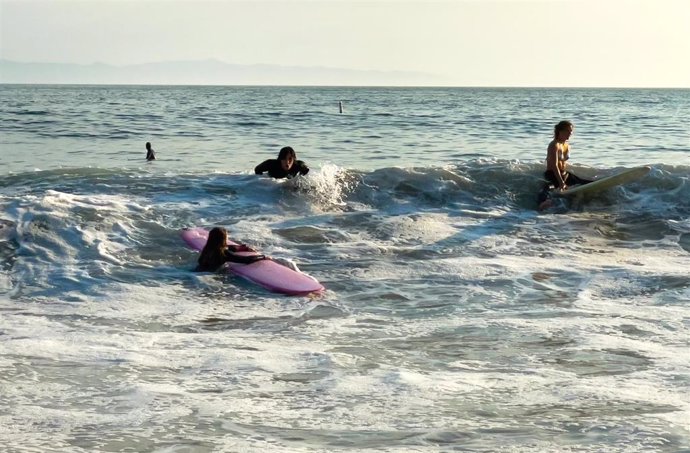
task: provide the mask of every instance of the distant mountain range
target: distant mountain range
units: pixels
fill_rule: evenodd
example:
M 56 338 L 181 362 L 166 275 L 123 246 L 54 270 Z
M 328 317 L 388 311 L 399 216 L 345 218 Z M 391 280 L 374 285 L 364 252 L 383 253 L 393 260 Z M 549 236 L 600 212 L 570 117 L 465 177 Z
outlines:
M 0 83 L 35 84 L 116 84 L 199 85 L 293 85 L 326 86 L 413 86 L 444 85 L 441 77 L 426 73 L 395 71 L 367 71 L 338 68 L 285 66 L 263 64 L 251 65 L 228 64 L 217 60 L 176 61 L 117 66 L 100 63 L 88 64 L 42 63 L 21 62 L 0 59 Z

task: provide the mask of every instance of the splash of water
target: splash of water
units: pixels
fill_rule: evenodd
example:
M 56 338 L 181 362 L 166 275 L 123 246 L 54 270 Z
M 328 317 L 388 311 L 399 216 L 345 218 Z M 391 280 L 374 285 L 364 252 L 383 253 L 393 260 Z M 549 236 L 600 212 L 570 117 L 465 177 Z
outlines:
M 297 191 L 306 193 L 313 205 L 321 211 L 326 211 L 341 208 L 346 205 L 345 200 L 347 196 L 357 185 L 358 181 L 355 175 L 334 164 L 329 163 L 322 166 L 318 172 L 311 171 L 308 178 L 297 177 L 293 179 L 288 183 Z

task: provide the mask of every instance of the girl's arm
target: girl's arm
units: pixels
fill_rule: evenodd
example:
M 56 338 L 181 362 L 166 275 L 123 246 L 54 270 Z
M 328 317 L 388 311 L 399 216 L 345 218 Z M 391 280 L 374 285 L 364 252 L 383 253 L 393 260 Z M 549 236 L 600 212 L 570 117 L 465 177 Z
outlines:
M 547 151 L 547 171 L 552 171 L 559 183 L 559 188 L 563 189 L 567 188 L 565 182 L 559 168 L 558 155 L 558 150 L 555 141 L 550 143 Z
M 310 170 L 308 166 L 302 161 L 301 160 L 297 160 L 294 164 L 299 174 L 303 176 L 307 174 Z
M 228 246 L 228 249 L 232 252 L 253 252 L 257 251 L 250 247 L 245 244 L 240 244 L 238 245 L 232 245 Z
M 231 252 L 224 253 L 224 262 L 232 262 L 244 264 L 250 264 L 260 260 L 268 259 L 265 255 L 250 255 L 248 256 L 238 255 Z
M 271 164 L 272 159 L 268 159 L 263 162 L 255 167 L 255 174 L 260 175 L 258 174 L 262 174 L 265 172 L 269 171 Z

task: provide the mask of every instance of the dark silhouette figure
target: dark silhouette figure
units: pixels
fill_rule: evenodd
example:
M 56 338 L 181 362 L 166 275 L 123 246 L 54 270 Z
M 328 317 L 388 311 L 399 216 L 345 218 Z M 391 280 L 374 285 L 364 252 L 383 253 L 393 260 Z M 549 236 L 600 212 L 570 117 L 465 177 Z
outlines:
M 146 142 L 146 151 L 147 149 L 146 160 L 149 161 L 156 160 L 155 152 L 154 151 L 152 147 L 150 142 Z

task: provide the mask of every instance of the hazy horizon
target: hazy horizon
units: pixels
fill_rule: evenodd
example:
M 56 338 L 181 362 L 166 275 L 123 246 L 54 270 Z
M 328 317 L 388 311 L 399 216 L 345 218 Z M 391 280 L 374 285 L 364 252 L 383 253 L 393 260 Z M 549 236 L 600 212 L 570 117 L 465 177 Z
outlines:
M 430 74 L 401 71 L 370 71 L 350 70 L 345 68 L 284 66 L 264 64 L 248 65 L 239 65 L 226 63 L 216 59 L 177 61 L 168 61 L 116 66 L 103 63 L 79 64 L 22 62 L 0 59 L 0 83 L 9 84 L 82 84 L 105 85 L 137 84 L 142 85 L 282 85 L 375 86 L 443 86 L 440 78 Z
M 604 89 L 675 89 L 686 90 L 690 87 L 678 86 L 605 86 L 511 85 L 456 85 L 448 83 L 414 82 L 406 83 L 393 80 L 388 76 L 396 73 L 401 76 L 433 77 L 434 75 L 401 71 L 361 71 L 344 68 L 316 67 L 292 67 L 263 64 L 249 65 L 236 65 L 215 60 L 191 60 L 183 62 L 165 61 L 118 66 L 100 62 L 88 64 L 75 64 L 28 62 L 14 62 L 10 60 L 0 59 L 0 85 L 135 85 L 158 86 L 298 86 L 346 87 L 437 88 L 523 88 Z M 152 81 L 140 76 L 135 80 L 92 79 L 86 74 L 73 75 L 73 72 L 64 68 L 80 68 L 97 67 L 123 70 L 157 66 L 164 67 L 181 64 L 195 64 L 211 61 L 232 67 L 242 67 L 244 71 L 253 67 L 263 67 L 270 72 L 274 68 L 289 70 L 298 73 L 304 70 L 303 77 L 290 83 L 278 83 L 261 81 L 262 75 L 257 75 L 251 80 L 238 80 L 230 77 L 219 82 L 207 77 L 204 81 L 184 80 L 184 74 L 177 74 L 178 80 L 160 79 Z M 17 77 L 9 79 L 2 69 L 7 62 L 30 66 L 39 66 L 48 65 L 62 68 L 61 75 L 45 78 L 45 73 L 35 72 L 18 81 Z M 360 78 L 367 79 L 360 83 L 351 79 L 346 82 L 327 82 L 341 74 L 358 73 Z M 376 77 L 389 77 L 384 81 L 377 81 Z M 323 77 L 324 71 L 331 74 L 327 77 Z M 309 70 L 317 70 L 309 74 Z
M 150 0 L 145 2 L 40 0 L 30 1 L 0 0 L 0 59 L 29 64 L 82 65 L 84 70 L 100 64 L 115 68 L 186 62 L 215 61 L 236 69 L 261 66 L 291 69 L 257 75 L 254 84 L 246 73 L 241 84 L 357 86 L 367 84 L 402 86 L 517 87 L 690 88 L 690 59 L 690 43 L 685 22 L 690 15 L 690 2 L 679 0 L 642 1 L 638 0 L 502 0 L 488 1 L 468 0 L 425 2 L 331 0 L 327 1 L 188 1 Z M 169 84 L 174 79 L 186 84 L 237 84 L 226 67 L 227 82 L 185 69 L 179 73 L 142 76 L 142 84 Z M 0 75 L 0 83 L 8 83 L 5 68 Z M 74 73 L 76 84 L 80 76 Z

